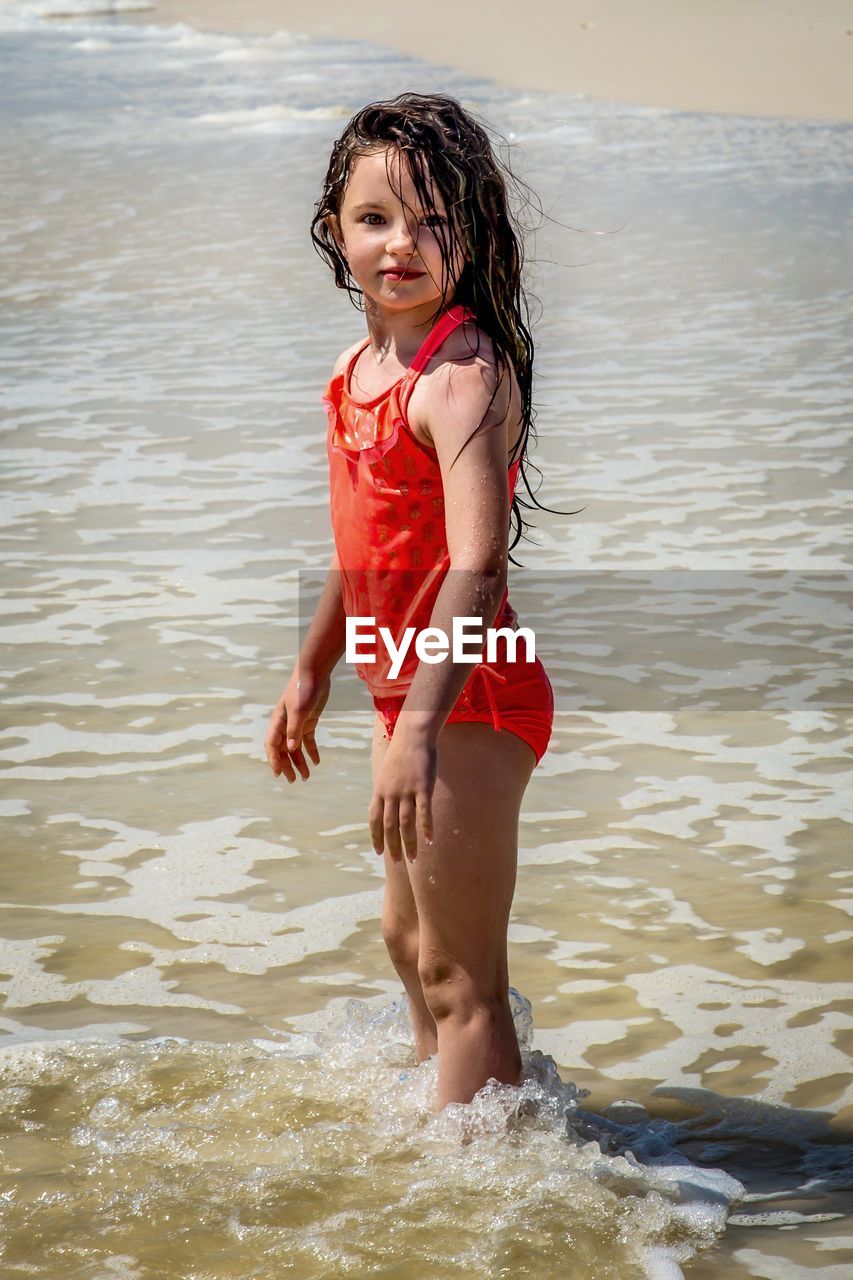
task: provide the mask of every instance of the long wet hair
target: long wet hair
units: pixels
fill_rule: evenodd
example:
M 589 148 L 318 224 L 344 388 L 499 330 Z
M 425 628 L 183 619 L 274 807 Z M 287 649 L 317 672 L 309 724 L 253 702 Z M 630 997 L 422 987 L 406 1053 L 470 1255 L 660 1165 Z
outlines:
M 358 157 L 390 148 L 406 164 L 424 213 L 437 215 L 433 191 L 440 193 L 448 219 L 435 227 L 442 259 L 442 293 L 451 278 L 460 243 L 469 255 L 454 290 L 453 302 L 468 307 L 492 342 L 497 374 L 490 409 L 509 364 L 514 368 L 522 400 L 522 427 L 509 461 L 520 458 L 520 473 L 532 502 L 513 496 L 510 552 L 531 525 L 522 516 L 521 508 L 551 510 L 537 500 L 527 477 L 529 439 L 536 440 L 532 394 L 534 345 L 530 330 L 529 305 L 521 277 L 524 263 L 523 241 L 510 207 L 508 183 L 529 196 L 529 190 L 495 155 L 486 129 L 450 95 L 405 93 L 392 100 L 370 103 L 354 115 L 335 144 L 311 226 L 311 237 L 317 251 L 333 270 L 336 287 L 346 291 L 357 310 L 366 310 L 361 289 L 356 284 L 329 224 L 338 219 L 349 177 Z M 440 299 L 435 320 L 446 303 Z

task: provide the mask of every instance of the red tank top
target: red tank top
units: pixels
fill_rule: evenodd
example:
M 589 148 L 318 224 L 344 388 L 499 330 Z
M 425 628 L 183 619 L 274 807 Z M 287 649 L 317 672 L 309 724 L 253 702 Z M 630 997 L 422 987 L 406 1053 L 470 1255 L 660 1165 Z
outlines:
M 450 561 L 445 531 L 443 486 L 436 452 L 415 438 L 407 422 L 407 406 L 418 377 L 450 333 L 474 314 L 459 304 L 445 312 L 431 330 L 405 374 L 385 392 L 365 403 L 353 399 L 349 383 L 356 361 L 369 344 L 369 337 L 358 347 L 344 370 L 333 377 L 321 397 L 328 410 L 327 452 L 329 457 L 331 522 L 341 572 L 344 615 L 375 618 L 375 628 L 388 627 L 397 645 L 406 627 L 414 626 L 418 632 L 429 625 L 434 603 Z M 391 659 L 379 638 L 374 646 L 364 642 L 363 651 L 375 651 L 376 661 L 356 664 L 356 670 L 375 697 L 404 696 L 418 666 L 413 640 L 396 679 L 390 677 Z M 518 620 L 505 592 L 493 626 L 515 626 Z M 509 498 L 513 497 L 520 463 L 517 458 L 508 469 Z

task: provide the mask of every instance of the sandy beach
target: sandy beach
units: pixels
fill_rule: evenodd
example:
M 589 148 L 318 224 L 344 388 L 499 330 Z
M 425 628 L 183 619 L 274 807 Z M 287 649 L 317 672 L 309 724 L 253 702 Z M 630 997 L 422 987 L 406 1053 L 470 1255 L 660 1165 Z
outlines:
M 329 37 L 359 39 L 389 46 L 437 64 L 447 64 L 515 87 L 585 94 L 592 98 L 702 112 L 840 120 L 853 120 L 853 5 L 845 0 L 642 0 L 540 0 L 524 6 L 497 0 L 488 7 L 451 0 L 432 0 L 427 10 L 396 5 L 387 0 L 360 6 L 333 0 L 314 5 L 288 0 L 161 0 L 154 10 L 125 15 L 131 22 L 189 23 L 203 30 L 262 33 L 282 29 Z

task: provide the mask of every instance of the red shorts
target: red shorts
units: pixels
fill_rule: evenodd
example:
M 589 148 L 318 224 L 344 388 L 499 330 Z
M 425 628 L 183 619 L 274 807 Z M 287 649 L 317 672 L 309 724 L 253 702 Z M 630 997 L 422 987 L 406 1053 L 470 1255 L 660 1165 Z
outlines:
M 540 660 L 536 658 L 533 662 L 522 661 L 511 663 L 497 659 L 492 663 L 477 664 L 445 723 L 474 722 L 491 723 L 496 731 L 507 730 L 524 740 L 534 750 L 537 766 L 546 750 L 552 733 L 554 713 L 554 698 L 551 683 Z M 387 737 L 392 738 L 395 724 L 405 700 L 405 694 L 391 697 L 374 697 L 374 705 L 384 725 Z

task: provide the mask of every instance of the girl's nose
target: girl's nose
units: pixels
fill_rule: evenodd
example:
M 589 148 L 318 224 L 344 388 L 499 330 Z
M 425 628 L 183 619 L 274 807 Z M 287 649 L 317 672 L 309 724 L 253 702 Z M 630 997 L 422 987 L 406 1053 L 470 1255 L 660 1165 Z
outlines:
M 396 224 L 390 228 L 386 243 L 387 251 L 413 251 L 416 240 L 408 226 L 404 224 Z

